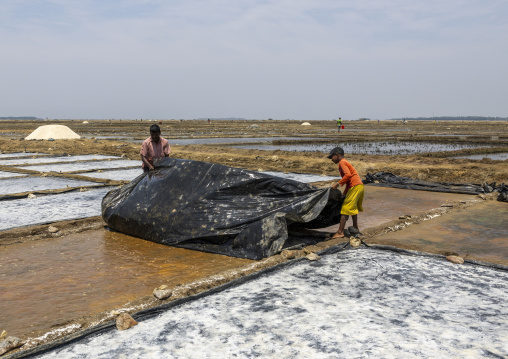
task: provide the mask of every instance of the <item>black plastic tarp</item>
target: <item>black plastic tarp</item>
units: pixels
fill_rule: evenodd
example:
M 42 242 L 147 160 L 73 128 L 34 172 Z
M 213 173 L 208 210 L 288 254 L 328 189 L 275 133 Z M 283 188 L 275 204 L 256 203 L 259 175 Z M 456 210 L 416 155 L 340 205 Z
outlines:
M 438 182 L 426 181 L 395 175 L 389 172 L 378 172 L 373 174 L 368 173 L 365 179 L 363 180 L 364 184 L 370 184 L 388 187 L 417 190 L 451 193 L 472 194 L 471 195 L 489 193 L 496 191 L 501 192 L 505 185 L 496 186 L 495 182 L 489 184 L 485 183 L 481 185 L 479 184 L 468 184 L 444 182 Z
M 305 223 L 304 227 L 309 228 L 323 227 L 338 223 L 341 203 L 337 195 L 338 191 L 329 188 L 319 189 L 304 183 L 247 170 L 198 161 L 164 158 L 155 162 L 155 170 L 142 175 L 123 187 L 110 191 L 102 200 L 102 216 L 109 227 L 120 232 L 163 244 L 201 250 L 249 259 L 259 259 L 276 254 L 282 250 L 287 239 L 292 225 L 296 228 L 302 228 L 297 223 Z

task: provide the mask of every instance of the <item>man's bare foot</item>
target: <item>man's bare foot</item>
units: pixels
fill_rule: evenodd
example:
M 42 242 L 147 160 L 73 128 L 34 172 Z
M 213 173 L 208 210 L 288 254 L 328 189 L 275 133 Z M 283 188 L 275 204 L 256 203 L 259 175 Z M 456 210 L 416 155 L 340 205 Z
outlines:
M 343 238 L 346 236 L 342 233 L 336 233 L 333 237 L 332 235 L 332 239 L 335 238 Z

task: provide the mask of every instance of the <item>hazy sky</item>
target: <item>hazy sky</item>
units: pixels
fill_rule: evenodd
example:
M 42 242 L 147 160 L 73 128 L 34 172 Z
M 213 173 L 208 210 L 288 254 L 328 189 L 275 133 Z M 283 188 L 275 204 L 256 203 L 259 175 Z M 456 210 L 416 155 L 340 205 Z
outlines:
M 55 118 L 171 118 L 242 117 L 252 119 L 330 120 L 340 116 L 344 119 L 434 116 L 508 116 L 508 1 L 502 0 L 205 0 L 0 0 L 0 116 L 31 116 Z

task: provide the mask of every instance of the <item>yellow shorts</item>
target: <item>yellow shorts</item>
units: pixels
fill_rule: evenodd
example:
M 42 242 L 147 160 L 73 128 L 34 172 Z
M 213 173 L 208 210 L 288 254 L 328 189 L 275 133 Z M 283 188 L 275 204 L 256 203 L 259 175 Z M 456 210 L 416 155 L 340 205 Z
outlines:
M 357 215 L 359 211 L 363 213 L 363 207 L 362 207 L 364 195 L 364 185 L 356 185 L 348 190 L 346 197 L 342 205 L 341 212 L 342 215 Z

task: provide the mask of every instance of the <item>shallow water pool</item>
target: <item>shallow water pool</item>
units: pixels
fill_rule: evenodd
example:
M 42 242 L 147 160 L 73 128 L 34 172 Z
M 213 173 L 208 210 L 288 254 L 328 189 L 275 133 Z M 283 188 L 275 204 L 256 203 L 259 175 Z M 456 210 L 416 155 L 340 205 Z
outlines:
M 174 285 L 191 282 L 222 271 L 242 266 L 251 262 L 250 260 L 235 258 L 166 246 L 110 231 L 97 230 L 56 238 L 52 238 L 6 246 L 0 246 L 0 313 L 2 313 L 2 327 L 12 335 L 21 336 L 32 330 L 43 330 L 80 316 L 97 314 L 103 311 L 117 308 L 128 302 L 144 296 L 151 296 L 153 289 L 163 284 Z
M 456 158 L 465 158 L 469 159 L 480 160 L 484 158 L 487 158 L 493 160 L 499 160 L 503 161 L 508 159 L 508 152 L 503 152 L 505 153 L 500 153 L 480 154 L 463 156 L 453 157 Z
M 484 147 L 489 147 L 485 145 L 447 144 L 416 142 L 404 142 L 352 142 L 344 143 L 338 142 L 335 144 L 331 143 L 327 144 L 313 144 L 275 145 L 267 145 L 263 144 L 253 145 L 234 145 L 235 148 L 247 149 L 266 150 L 274 151 L 275 150 L 305 152 L 320 152 L 327 153 L 335 146 L 341 146 L 347 154 L 367 154 L 390 155 L 403 155 L 419 153 L 432 152 L 451 151 L 465 149 Z

